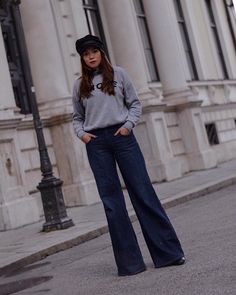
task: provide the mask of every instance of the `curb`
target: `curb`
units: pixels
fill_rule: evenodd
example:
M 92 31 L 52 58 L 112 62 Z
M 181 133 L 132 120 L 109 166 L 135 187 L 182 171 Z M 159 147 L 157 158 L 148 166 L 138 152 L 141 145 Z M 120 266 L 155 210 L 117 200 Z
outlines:
M 197 198 L 202 197 L 210 193 L 212 193 L 229 186 L 235 184 L 236 184 L 236 174 L 234 175 L 229 177 L 223 178 L 225 179 L 209 182 L 207 184 L 201 185 L 196 188 L 184 192 L 176 195 L 172 197 L 166 198 L 161 202 L 164 208 L 167 209 L 186 202 Z
M 104 224 L 98 228 L 76 237 L 66 241 L 61 242 L 20 259 L 13 262 L 0 268 L 0 277 L 8 273 L 16 270 L 32 263 L 34 263 L 43 259 L 50 255 L 54 254 L 58 252 L 63 251 L 83 243 L 90 240 L 98 237 L 108 232 L 108 226 L 104 221 Z M 223 179 L 219 181 L 210 182 L 204 185 L 200 185 L 199 187 L 180 193 L 172 197 L 166 198 L 163 200 L 161 202 L 164 208 L 167 209 L 189 201 L 200 197 L 204 196 L 209 193 L 215 192 L 221 189 L 236 183 L 236 174 L 227 178 Z M 129 214 L 131 221 L 133 222 L 137 220 L 137 218 L 133 209 Z

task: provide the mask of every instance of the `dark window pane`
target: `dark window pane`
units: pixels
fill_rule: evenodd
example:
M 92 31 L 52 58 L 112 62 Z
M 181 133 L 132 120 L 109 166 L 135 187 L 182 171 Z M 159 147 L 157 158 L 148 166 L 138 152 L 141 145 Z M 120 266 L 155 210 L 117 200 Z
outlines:
M 236 9 L 232 0 L 226 0 L 225 3 L 225 9 L 228 23 L 234 47 L 236 53 Z
M 95 6 L 96 4 L 94 0 L 83 0 L 83 3 L 84 5 Z
M 146 22 L 144 18 L 142 18 L 138 17 L 138 23 L 140 32 L 144 47 L 147 48 L 151 48 L 151 47 L 148 36 L 147 31 Z
M 189 47 L 188 42 L 186 36 L 185 29 L 184 31 L 184 27 L 181 23 L 179 26 L 179 27 L 182 40 L 184 49 L 185 51 L 189 51 Z
M 191 67 L 192 60 L 190 52 L 186 51 L 186 55 L 188 66 L 189 66 L 190 74 L 192 78 L 193 80 L 195 76 L 195 75 L 194 71 L 192 65 Z
M 158 80 L 157 71 L 156 73 L 155 63 L 152 52 L 152 51 L 147 49 L 146 48 L 145 53 L 146 58 L 149 71 L 151 79 L 151 81 L 156 81 Z
M 20 38 L 25 37 L 19 34 L 19 27 L 22 26 L 21 22 L 21 18 L 18 6 L 11 6 L 12 3 L 9 1 L 4 1 L 4 9 L 0 10 L 0 21 L 3 39 L 9 68 L 11 79 L 14 95 L 16 105 L 20 108 L 21 113 L 26 114 L 31 113 L 30 100 L 29 88 L 29 84 L 27 78 L 24 73 L 25 70 L 28 66 L 23 58 L 22 50 L 20 46 Z
M 83 0 L 83 5 L 86 17 L 88 27 L 89 31 L 90 34 L 98 36 L 102 41 L 104 43 L 107 54 L 108 54 L 105 37 L 104 33 L 101 19 L 99 9 L 98 4 L 96 0 Z
M 146 60 L 150 76 L 151 81 L 159 81 L 159 78 L 156 64 L 153 51 L 149 34 L 148 25 L 147 25 L 145 13 L 142 1 L 140 0 L 134 0 L 134 3 L 136 11 L 137 20 L 140 33 L 143 45 Z
M 207 9 L 209 17 L 209 18 L 211 25 L 213 25 L 214 27 L 215 23 L 214 16 L 211 4 L 211 1 L 210 0 L 206 0 Z
M 224 78 L 228 78 L 228 74 L 226 65 L 219 37 L 216 24 L 212 7 L 211 0 L 205 0 L 209 18 L 210 22 L 210 26 L 212 30 L 212 35 L 214 39 L 215 47 L 218 54 L 219 60 L 221 65 L 222 73 Z
M 134 0 L 134 4 L 135 8 L 137 14 L 144 14 L 144 10 L 143 6 L 142 1 L 138 0 Z
M 97 16 L 95 11 L 90 10 L 90 12 L 89 10 L 87 14 L 88 16 L 88 22 L 93 25 L 90 26 L 90 33 L 93 35 L 97 35 L 95 36 L 101 37 L 100 34 L 99 28 L 97 24 Z
M 182 11 L 182 7 L 180 6 L 180 2 L 178 1 L 174 1 L 175 8 L 177 16 L 178 21 L 182 19 L 183 19 Z
M 206 132 L 207 132 L 208 140 L 210 145 L 215 145 L 219 144 L 219 141 L 217 132 L 215 123 L 207 123 L 209 124 L 205 124 Z
M 192 80 L 198 80 L 198 76 L 196 67 L 194 59 L 190 42 L 186 25 L 182 8 L 181 4 L 179 0 L 174 0 L 174 2 L 177 18 L 178 23 L 182 41 L 185 52 L 186 57 L 190 74 Z

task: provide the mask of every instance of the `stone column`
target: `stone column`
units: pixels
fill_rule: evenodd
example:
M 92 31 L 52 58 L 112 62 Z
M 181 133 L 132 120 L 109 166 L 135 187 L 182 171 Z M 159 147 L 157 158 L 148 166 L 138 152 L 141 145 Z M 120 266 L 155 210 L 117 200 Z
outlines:
M 199 169 L 204 169 L 216 166 L 216 158 L 214 153 L 209 146 L 204 125 L 201 116 L 201 108 L 198 106 L 202 103 L 197 99 L 189 88 L 186 81 L 188 75 L 186 59 L 184 55 L 184 51 L 174 8 L 174 4 L 172 0 L 147 0 L 143 1 L 148 23 L 153 46 L 159 72 L 163 88 L 164 101 L 169 106 L 174 106 L 178 114 L 180 127 L 182 131 L 182 136 L 185 146 L 186 154 L 189 161 L 190 170 Z
M 58 34 L 51 6 L 50 1 L 46 0 L 37 1 L 23 0 L 21 2 L 20 8 L 25 35 L 29 56 L 34 84 L 35 84 L 37 99 L 39 103 L 54 102 L 61 99 L 70 97 L 71 91 L 67 82 L 67 78 L 63 62 L 64 62 L 58 38 Z M 55 105 L 51 104 L 51 114 Z
M 135 84 L 136 88 L 140 95 L 140 99 L 153 97 L 153 96 L 148 87 L 147 82 L 146 67 L 144 54 L 142 49 L 142 45 L 138 30 L 137 24 L 135 19 L 136 17 L 132 1 L 128 0 L 111 1 L 109 0 L 102 0 L 103 5 L 106 16 L 106 20 L 110 38 L 112 46 L 112 49 L 116 64 L 121 66 L 125 68 L 130 75 Z
M 192 94 L 188 87 L 186 82 L 188 73 L 187 64 L 184 55 L 184 51 L 180 34 L 174 9 L 174 5 L 172 0 L 167 0 L 163 1 L 157 0 L 145 0 L 143 2 L 151 37 L 155 56 L 157 61 L 158 69 L 163 88 L 164 100 L 168 100 L 169 105 L 172 100 L 174 104 L 180 104 L 189 100 L 189 98 Z
M 39 220 L 39 211 L 37 205 L 36 200 L 29 196 L 25 189 L 26 187 L 25 177 L 21 155 L 17 135 L 17 127 L 23 116 L 14 114 L 15 104 L 11 81 L 5 51 L 2 35 L 1 26 L 0 28 L 0 81 L 1 85 L 0 106 L 0 231 L 3 230 L 11 229 L 31 223 Z

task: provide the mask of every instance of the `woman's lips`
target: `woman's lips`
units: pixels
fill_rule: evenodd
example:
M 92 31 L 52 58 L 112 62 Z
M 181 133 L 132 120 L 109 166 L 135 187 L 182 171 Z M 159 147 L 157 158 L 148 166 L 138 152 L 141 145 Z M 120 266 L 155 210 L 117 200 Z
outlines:
M 88 63 L 92 66 L 96 66 L 97 65 L 97 61 L 93 61 Z

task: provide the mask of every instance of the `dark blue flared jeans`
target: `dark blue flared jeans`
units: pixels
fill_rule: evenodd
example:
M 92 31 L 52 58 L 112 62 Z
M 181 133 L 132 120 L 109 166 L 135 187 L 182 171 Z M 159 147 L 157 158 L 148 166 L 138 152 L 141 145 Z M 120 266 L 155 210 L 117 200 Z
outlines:
M 127 275 L 136 273 L 145 269 L 145 266 L 135 233 L 128 215 L 122 190 L 116 167 L 116 163 L 118 164 L 133 206 L 141 226 L 144 237 L 155 266 L 158 267 L 164 266 L 181 258 L 184 254 L 174 229 L 161 204 L 156 194 L 148 175 L 143 155 L 132 131 L 129 135 L 125 136 L 121 135 L 114 136 L 114 134 L 121 125 L 113 125 L 115 126 L 89 131 L 98 137 L 92 139 L 86 145 L 89 162 L 95 178 L 99 194 L 104 206 L 114 253 L 119 275 Z

